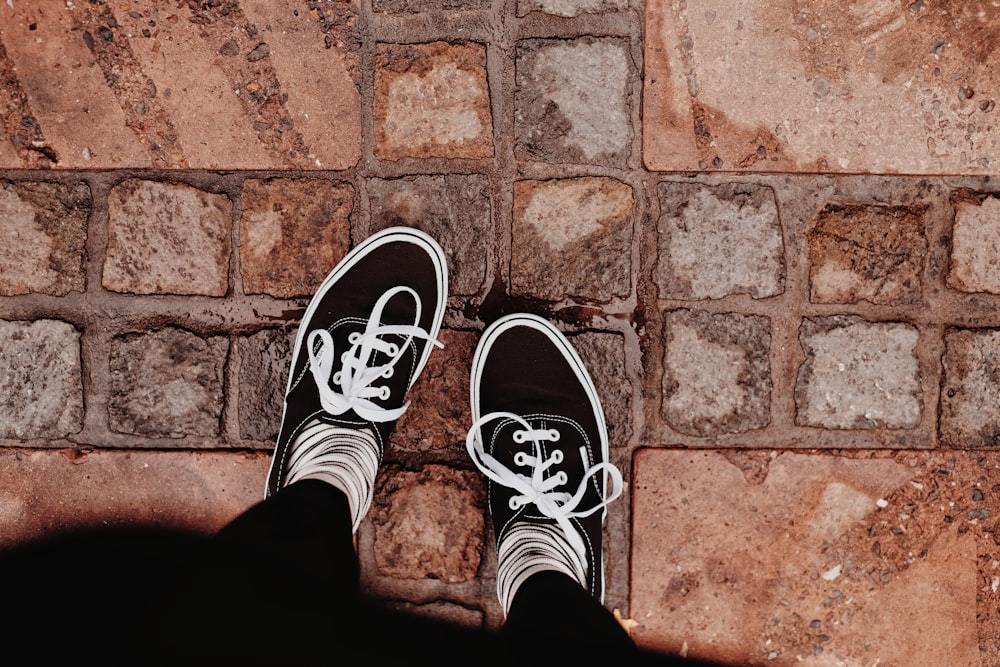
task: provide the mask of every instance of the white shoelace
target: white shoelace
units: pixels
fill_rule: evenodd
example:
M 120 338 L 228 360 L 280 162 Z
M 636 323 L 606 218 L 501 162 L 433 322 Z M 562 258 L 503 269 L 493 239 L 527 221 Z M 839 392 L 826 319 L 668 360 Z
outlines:
M 350 349 L 341 356 L 342 368 L 334 374 L 334 346 L 331 334 L 323 328 L 310 331 L 307 342 L 310 369 L 318 389 L 323 410 L 332 415 L 341 415 L 351 410 L 363 419 L 375 422 L 388 422 L 399 418 L 409 406 L 409 402 L 396 409 L 383 408 L 371 399 L 387 400 L 390 394 L 390 387 L 374 385 L 378 379 L 391 377 L 395 366 L 402 357 L 414 338 L 424 339 L 436 347 L 445 347 L 428 332 L 418 326 L 422 308 L 420 298 L 414 290 L 405 286 L 398 286 L 387 291 L 378 299 L 366 324 L 364 332 L 355 332 L 349 335 Z M 389 300 L 400 293 L 411 294 L 415 303 L 414 323 L 410 325 L 381 325 L 382 314 Z M 378 351 L 389 357 L 388 363 L 373 365 L 373 358 Z M 406 336 L 402 344 L 390 343 L 381 338 L 388 335 Z M 319 351 L 315 351 L 317 338 L 322 342 Z M 331 383 L 340 387 L 339 393 L 331 387 Z
M 507 412 L 495 412 L 483 416 L 474 423 L 466 439 L 467 451 L 478 468 L 491 480 L 518 492 L 509 500 L 511 509 L 515 511 L 528 504 L 534 504 L 541 515 L 555 520 L 583 565 L 587 563 L 586 547 L 582 538 L 570 521 L 571 518 L 583 518 L 603 509 L 621 495 L 623 484 L 620 471 L 610 462 L 602 462 L 587 468 L 575 492 L 557 492 L 553 489 L 567 483 L 567 475 L 562 471 L 545 477 L 546 470 L 563 461 L 563 453 L 557 449 L 547 458 L 542 457 L 542 442 L 559 440 L 559 432 L 554 429 L 534 429 L 522 416 Z M 483 425 L 496 419 L 509 419 L 523 426 L 512 435 L 517 443 L 532 442 L 533 454 L 517 451 L 514 458 L 515 465 L 530 468 L 531 475 L 520 474 L 510 469 L 485 451 L 481 431 Z M 591 508 L 577 508 L 586 493 L 592 477 L 604 473 L 604 499 Z M 585 466 L 589 460 L 585 447 L 580 447 L 580 454 Z M 609 478 L 612 492 L 608 493 Z

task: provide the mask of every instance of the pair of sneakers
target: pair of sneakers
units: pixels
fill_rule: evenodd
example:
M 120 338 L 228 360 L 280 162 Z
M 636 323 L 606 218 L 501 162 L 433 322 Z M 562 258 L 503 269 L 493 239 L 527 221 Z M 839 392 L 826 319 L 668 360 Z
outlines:
M 488 497 L 498 548 L 497 593 L 506 614 L 519 585 L 537 571 L 556 570 L 572 577 L 603 603 L 602 526 L 608 504 L 622 492 L 622 475 L 608 460 L 607 428 L 594 385 L 577 353 L 563 335 L 547 321 L 527 313 L 506 316 L 488 327 L 478 344 L 471 371 L 472 424 L 466 443 L 470 458 L 488 479 Z M 395 423 L 409 405 L 405 397 L 435 348 L 447 301 L 447 268 L 443 251 L 431 237 L 413 228 L 391 228 L 372 236 L 348 254 L 323 282 L 306 310 L 295 340 L 281 426 L 267 482 L 267 496 L 301 479 L 320 478 L 342 490 L 347 497 L 356 530 L 370 507 L 376 473 Z

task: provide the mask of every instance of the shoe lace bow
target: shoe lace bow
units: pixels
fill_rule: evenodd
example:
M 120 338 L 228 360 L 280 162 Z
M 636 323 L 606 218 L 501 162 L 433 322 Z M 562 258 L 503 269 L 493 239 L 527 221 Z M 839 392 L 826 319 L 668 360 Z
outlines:
M 509 507 L 515 511 L 529 504 L 535 505 L 539 513 L 554 520 L 563 531 L 582 563 L 588 563 L 584 541 L 569 519 L 587 517 L 604 508 L 621 495 L 623 484 L 620 471 L 610 462 L 601 462 L 587 468 L 574 493 L 554 490 L 569 481 L 565 470 L 546 475 L 548 470 L 564 461 L 564 453 L 556 448 L 548 457 L 544 456 L 542 443 L 559 441 L 560 433 L 555 429 L 533 428 L 526 419 L 517 414 L 506 412 L 495 412 L 483 416 L 472 425 L 466 440 L 467 450 L 474 463 L 490 480 L 518 492 L 509 499 Z M 485 451 L 482 438 L 482 425 L 498 419 L 508 419 L 517 422 L 522 428 L 514 431 L 512 436 L 516 444 L 531 442 L 532 453 L 517 451 L 514 456 L 514 465 L 531 469 L 529 474 L 515 472 Z M 604 474 L 604 499 L 592 507 L 579 508 L 593 477 Z M 588 459 L 586 446 L 580 446 L 580 456 L 585 466 Z M 608 494 L 609 479 L 611 483 L 611 490 Z
M 409 406 L 409 400 L 398 408 L 386 408 L 376 403 L 373 399 L 385 401 L 390 397 L 390 386 L 377 384 L 377 380 L 392 377 L 395 367 L 415 338 L 425 340 L 437 347 L 445 346 L 428 332 L 418 326 L 421 314 L 421 300 L 414 290 L 404 285 L 386 291 L 376 302 L 363 332 L 352 332 L 347 339 L 351 347 L 341 355 L 341 368 L 334 373 L 335 354 L 333 338 L 327 329 L 316 329 L 309 333 L 307 344 L 310 370 L 318 389 L 322 408 L 329 414 L 340 415 L 352 410 L 361 418 L 373 422 L 386 422 L 398 419 Z M 402 292 L 411 295 L 415 303 L 414 324 L 387 325 L 380 323 L 383 313 L 390 299 Z M 374 364 L 375 353 L 381 353 L 389 358 L 385 363 Z M 405 337 L 402 343 L 391 342 L 383 338 L 392 335 Z M 339 392 L 330 385 L 339 385 Z

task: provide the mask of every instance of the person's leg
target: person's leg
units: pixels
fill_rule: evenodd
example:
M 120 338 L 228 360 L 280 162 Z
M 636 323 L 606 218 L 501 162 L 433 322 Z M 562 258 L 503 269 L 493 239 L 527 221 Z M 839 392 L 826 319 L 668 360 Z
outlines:
M 490 505 L 498 551 L 497 591 L 506 616 L 502 633 L 507 640 L 534 646 L 542 639 L 542 651 L 579 653 L 585 644 L 590 652 L 634 652 L 632 640 L 603 605 L 602 527 L 606 506 L 622 492 L 621 473 L 608 462 L 607 430 L 597 393 L 584 365 L 566 338 L 549 323 L 534 316 L 516 315 L 500 319 L 484 333 L 473 360 L 471 394 L 474 423 L 467 440 L 468 452 L 479 469 L 488 477 Z
M 291 664 L 348 659 L 380 648 L 372 639 L 376 614 L 363 604 L 359 592 L 359 567 L 352 536 L 370 507 L 374 482 L 389 435 L 406 407 L 405 396 L 426 363 L 440 328 L 447 299 L 447 271 L 443 251 L 431 238 L 416 230 L 397 228 L 378 233 L 359 245 L 329 274 L 306 309 L 294 345 L 280 428 L 263 500 L 225 527 L 211 543 L 212 557 L 159 601 L 154 614 L 161 623 L 145 635 L 137 633 L 141 647 L 156 646 L 155 660 L 166 663 L 222 661 L 227 664 Z M 171 644 L 171 631 L 184 640 Z

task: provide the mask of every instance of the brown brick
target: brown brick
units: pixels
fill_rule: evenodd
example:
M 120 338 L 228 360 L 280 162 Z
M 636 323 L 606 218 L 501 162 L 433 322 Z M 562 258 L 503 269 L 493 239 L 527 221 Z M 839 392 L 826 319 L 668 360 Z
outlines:
M 350 184 L 314 179 L 295 179 L 278 178 L 265 180 L 248 180 L 244 185 L 242 198 L 243 208 L 240 226 L 240 246 L 241 272 L 245 293 L 262 293 L 281 298 L 312 295 L 328 274 L 347 253 L 350 243 L 350 217 L 354 203 L 354 188 Z
M 239 408 L 239 420 L 241 437 L 253 440 L 270 442 L 277 438 L 290 366 L 294 333 L 281 330 L 266 330 L 239 339 L 238 346 L 240 355 Z

